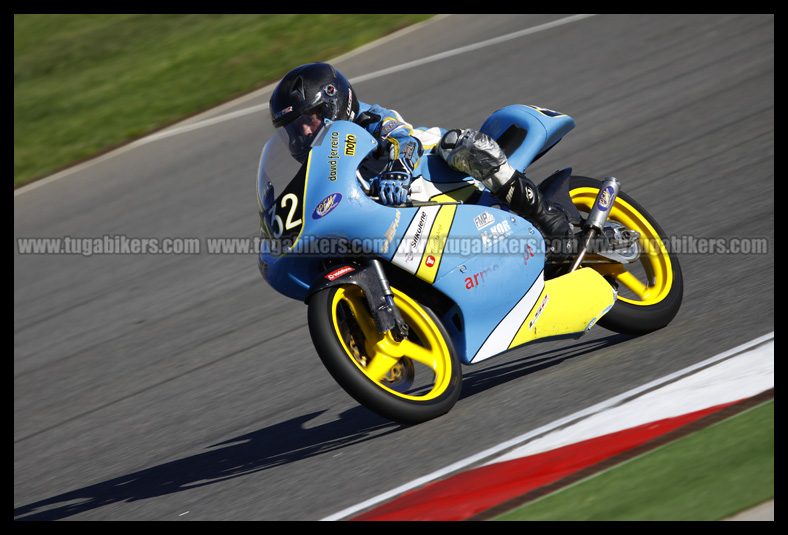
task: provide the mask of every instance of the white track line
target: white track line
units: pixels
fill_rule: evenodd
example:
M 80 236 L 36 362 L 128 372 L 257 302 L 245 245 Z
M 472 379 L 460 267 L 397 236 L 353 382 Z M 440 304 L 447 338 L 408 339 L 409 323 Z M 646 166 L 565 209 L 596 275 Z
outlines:
M 723 361 L 618 406 L 594 415 L 570 426 L 541 437 L 492 460 L 489 464 L 511 460 L 557 449 L 569 445 L 659 421 L 681 416 L 713 407 L 753 397 L 774 387 L 774 341 L 773 339 L 734 357 Z
M 624 403 L 641 397 L 652 391 L 722 362 L 753 351 L 759 346 L 774 341 L 774 332 L 765 335 L 674 373 L 646 384 L 533 430 L 469 457 L 456 462 L 442 469 L 419 478 L 322 519 L 323 521 L 339 520 L 391 499 L 403 493 L 466 468 L 472 465 L 483 462 L 545 434 L 614 408 Z
M 173 127 L 137 140 L 115 150 L 32 183 L 14 191 L 15 197 L 91 166 L 125 152 L 149 143 L 251 114 L 268 110 L 268 103 L 266 102 L 200 121 Z M 353 78 L 349 81 L 355 84 L 384 76 L 483 48 L 581 20 L 593 16 L 593 14 L 578 14 L 553 21 L 494 38 L 422 58 Z M 254 93 L 257 94 L 270 90 L 276 85 L 273 84 Z M 377 44 L 377 41 L 363 49 Z M 389 40 L 392 35 L 382 39 Z M 337 59 L 346 58 L 346 54 Z M 250 98 L 247 95 L 241 99 Z M 400 32 L 393 36 L 399 36 Z

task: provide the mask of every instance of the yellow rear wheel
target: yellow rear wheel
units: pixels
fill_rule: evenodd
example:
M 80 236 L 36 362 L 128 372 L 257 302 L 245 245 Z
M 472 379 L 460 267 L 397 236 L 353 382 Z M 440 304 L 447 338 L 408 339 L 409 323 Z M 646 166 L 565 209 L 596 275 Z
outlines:
M 587 256 L 585 265 L 596 270 L 615 286 L 619 292 L 617 303 L 597 324 L 614 331 L 629 334 L 643 334 L 664 327 L 676 316 L 683 298 L 683 278 L 678 258 L 666 248 L 669 244 L 667 237 L 653 217 L 633 199 L 621 191 L 609 213 L 608 221 L 614 221 L 639 234 L 640 256 L 633 263 L 616 263 L 591 255 Z M 570 197 L 580 212 L 587 214 L 591 209 L 598 193 L 601 180 L 573 175 L 570 180 Z

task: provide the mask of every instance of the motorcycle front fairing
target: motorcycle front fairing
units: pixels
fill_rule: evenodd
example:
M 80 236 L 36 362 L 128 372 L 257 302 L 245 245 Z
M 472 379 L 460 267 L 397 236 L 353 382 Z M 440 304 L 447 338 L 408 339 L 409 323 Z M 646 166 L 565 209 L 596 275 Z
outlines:
M 380 206 L 361 190 L 355 177 L 360 162 L 376 148 L 377 142 L 362 128 L 350 122 L 338 121 L 326 125 L 317 136 L 306 161 L 300 165 L 288 152 L 286 132 L 281 131 L 264 146 L 258 173 L 258 200 L 261 222 L 261 247 L 258 263 L 263 277 L 277 291 L 290 298 L 303 300 L 326 259 L 342 257 L 351 253 L 350 241 L 363 235 L 383 235 L 388 227 L 380 229 L 385 223 L 375 214 Z M 359 232 L 359 224 L 362 220 L 366 233 Z M 366 246 L 355 239 L 357 247 Z

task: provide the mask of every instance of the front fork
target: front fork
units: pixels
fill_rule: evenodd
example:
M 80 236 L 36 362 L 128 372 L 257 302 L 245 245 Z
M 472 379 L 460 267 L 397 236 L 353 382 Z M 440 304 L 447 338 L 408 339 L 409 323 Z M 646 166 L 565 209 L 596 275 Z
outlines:
M 373 315 L 387 317 L 393 319 L 394 327 L 390 330 L 395 340 L 399 342 L 407 338 L 408 332 L 408 326 L 403 319 L 398 308 L 394 302 L 393 297 L 393 293 L 383 267 L 382 260 L 375 258 L 367 260 L 377 276 L 377 283 L 383 295 L 383 300 L 376 305 L 377 309 L 373 311 Z M 386 324 L 390 324 L 391 320 L 389 320 Z
M 316 293 L 330 287 L 349 284 L 358 286 L 363 292 L 371 315 L 379 333 L 391 332 L 394 339 L 399 342 L 405 339 L 408 335 L 409 329 L 393 299 L 394 295 L 384 270 L 383 263 L 379 258 L 368 258 L 364 267 L 356 263 L 336 264 L 329 265 L 321 275 L 315 279 L 307 293 L 305 303 Z

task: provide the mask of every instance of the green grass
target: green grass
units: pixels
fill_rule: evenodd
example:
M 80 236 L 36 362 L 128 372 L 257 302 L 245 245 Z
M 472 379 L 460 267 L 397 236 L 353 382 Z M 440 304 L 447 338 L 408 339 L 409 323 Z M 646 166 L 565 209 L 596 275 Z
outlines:
M 719 520 L 774 497 L 774 401 L 765 404 L 659 448 L 644 455 L 540 499 L 494 519 L 508 521 L 560 520 L 569 521 L 594 520 L 696 520 Z
M 27 14 L 14 16 L 14 188 L 63 167 L 276 80 L 294 66 L 313 61 L 325 61 L 396 30 L 425 19 L 430 15 L 341 14 L 289 15 L 141 15 L 107 14 L 51 15 Z

